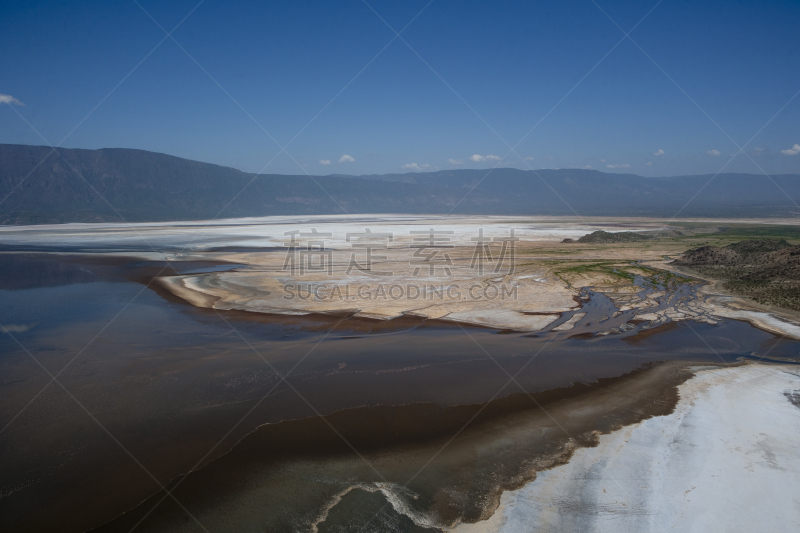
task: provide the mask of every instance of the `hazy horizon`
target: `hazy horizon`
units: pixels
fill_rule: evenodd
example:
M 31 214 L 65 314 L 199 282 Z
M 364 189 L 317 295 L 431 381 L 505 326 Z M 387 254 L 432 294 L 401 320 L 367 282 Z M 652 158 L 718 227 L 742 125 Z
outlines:
M 534 166 L 530 168 L 504 167 L 484 168 L 465 166 L 458 167 L 414 170 L 410 169 L 401 169 L 396 171 L 360 173 L 332 172 L 325 173 L 321 170 L 317 173 L 296 171 L 290 169 L 286 172 L 262 172 L 263 175 L 311 176 L 318 177 L 338 176 L 345 177 L 362 177 L 392 175 L 436 173 L 436 172 L 464 170 L 473 171 L 485 171 L 487 174 L 496 170 L 503 170 L 508 169 L 526 172 L 533 172 L 545 170 L 582 170 L 598 172 L 604 174 L 627 175 L 654 179 L 676 177 L 707 176 L 717 174 L 713 172 L 702 174 L 668 174 L 658 175 L 640 174 L 629 169 L 621 169 L 570 167 L 538 167 Z M 59 147 L 65 149 L 92 150 L 137 150 L 184 159 L 201 163 L 221 166 L 238 170 L 244 173 L 256 174 L 253 172 L 203 159 L 195 159 L 164 152 L 134 148 L 114 146 L 108 146 L 99 148 L 81 148 Z M 759 172 L 735 171 L 730 170 L 718 173 L 729 175 L 759 175 Z M 50 148 L 45 144 L 6 143 L 0 143 L 1 144 Z M 788 172 L 783 175 L 794 175 L 800 173 L 799 169 L 797 172 Z

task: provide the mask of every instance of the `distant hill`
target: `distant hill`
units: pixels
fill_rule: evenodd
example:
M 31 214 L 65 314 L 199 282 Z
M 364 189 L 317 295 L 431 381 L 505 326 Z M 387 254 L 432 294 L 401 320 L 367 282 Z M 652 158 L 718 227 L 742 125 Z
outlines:
M 189 220 L 251 216 L 377 213 L 539 215 L 672 216 L 688 202 L 680 216 L 799 216 L 800 209 L 764 175 L 722 174 L 698 194 L 711 176 L 689 176 L 654 178 L 572 169 L 528 171 L 513 169 L 478 170 L 470 169 L 420 173 L 356 176 L 255 175 L 229 168 L 146 151 L 129 149 L 80 150 L 21 145 L 0 145 L 0 224 L 31 224 L 68 222 Z M 792 198 L 800 198 L 800 175 L 783 175 L 772 177 Z
M 564 243 L 593 243 L 597 244 L 604 243 L 612 243 L 635 242 L 644 241 L 653 239 L 679 237 L 685 235 L 680 230 L 656 230 L 633 232 L 629 231 L 609 232 L 598 230 L 583 236 L 577 239 L 567 238 L 562 241 Z
M 688 251 L 675 261 L 676 264 L 695 267 L 749 267 L 761 266 L 778 260 L 783 261 L 788 257 L 793 258 L 800 255 L 800 247 L 791 245 L 784 239 L 763 239 L 761 240 L 745 240 L 722 247 L 712 246 L 702 246 Z M 800 281 L 800 275 L 796 278 Z M 800 263 L 800 257 L 797 258 Z
M 634 242 L 652 239 L 651 236 L 638 232 L 622 231 L 624 232 L 608 232 L 601 230 L 596 231 L 578 238 L 577 242 L 582 243 L 607 243 L 630 242 Z
M 800 245 L 792 245 L 782 239 L 762 239 L 741 241 L 724 247 L 705 246 L 690 250 L 674 261 L 675 264 L 685 266 L 716 279 L 725 280 L 723 286 L 734 293 L 751 297 L 760 303 L 780 306 L 800 311 Z

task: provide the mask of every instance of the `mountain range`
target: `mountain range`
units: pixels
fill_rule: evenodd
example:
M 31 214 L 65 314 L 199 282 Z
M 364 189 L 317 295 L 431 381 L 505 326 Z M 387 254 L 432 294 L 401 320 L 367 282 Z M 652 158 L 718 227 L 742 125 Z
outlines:
M 251 174 L 230 168 L 142 150 L 113 148 L 94 150 L 54 148 L 42 146 L 0 144 L 0 224 L 30 224 L 80 222 L 132 222 L 190 220 L 277 215 L 367 214 L 394 213 L 425 214 L 543 215 L 693 217 L 790 217 L 800 215 L 800 175 L 721 174 L 654 178 L 581 169 L 522 170 L 509 168 L 444 170 L 435 172 L 353 176 L 345 175 L 310 176 L 306 175 Z

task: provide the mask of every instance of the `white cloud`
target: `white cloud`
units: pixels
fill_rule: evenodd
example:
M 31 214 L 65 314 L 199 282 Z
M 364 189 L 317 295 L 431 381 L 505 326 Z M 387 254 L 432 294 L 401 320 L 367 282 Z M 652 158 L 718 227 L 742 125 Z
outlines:
M 647 166 L 652 166 L 653 163 L 652 162 L 648 162 L 644 164 Z
M 601 163 L 605 163 L 606 161 L 605 159 L 601 159 L 600 161 Z
M 529 161 L 533 161 L 534 159 L 534 157 L 533 157 L 527 156 L 529 157 L 525 157 L 524 160 Z
M 494 161 L 498 161 L 501 159 L 499 156 L 493 155 L 489 155 L 485 156 L 477 154 L 473 154 L 469 159 L 474 162 Z
M 631 165 L 626 163 L 624 164 L 610 164 L 606 165 L 608 169 L 626 168 L 630 168 Z
M 460 165 L 464 164 L 464 161 L 460 160 L 450 159 L 446 160 L 452 165 Z
M 408 170 L 419 172 L 421 171 L 434 170 L 438 170 L 438 168 L 426 163 L 420 165 L 416 163 L 405 164 L 402 168 Z
M 789 155 L 791 156 L 800 154 L 800 144 L 795 144 L 792 148 L 784 150 L 781 151 L 781 154 L 785 155 Z
M 658 149 L 657 151 L 652 154 L 655 156 L 661 156 L 665 154 L 665 151 L 662 149 Z
M 708 150 L 706 153 L 707 155 L 716 157 L 721 155 L 721 152 L 715 149 L 711 149 L 713 150 Z
M 321 165 L 330 165 L 331 163 L 331 161 L 329 160 L 320 160 L 319 163 Z
M 26 104 L 24 104 L 15 98 L 9 95 L 4 94 L 0 94 L 0 104 L 16 105 L 20 106 L 24 106 Z
M 355 160 L 352 156 L 345 154 L 344 156 L 343 154 L 339 160 L 339 163 L 350 163 L 355 162 Z

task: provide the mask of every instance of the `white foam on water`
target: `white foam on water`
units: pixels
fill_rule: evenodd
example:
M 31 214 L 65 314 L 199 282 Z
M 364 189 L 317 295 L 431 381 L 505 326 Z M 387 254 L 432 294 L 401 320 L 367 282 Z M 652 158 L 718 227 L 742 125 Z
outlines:
M 406 494 L 412 499 L 416 498 L 412 491 L 398 484 L 383 482 L 353 484 L 332 497 L 315 521 L 311 525 L 311 533 L 318 533 L 320 524 L 326 521 L 332 509 L 348 494 L 354 490 L 361 490 L 372 493 L 381 492 L 395 512 L 408 518 L 417 526 L 428 528 L 440 528 L 445 527 L 433 518 L 417 511 L 407 502 L 402 493 Z

